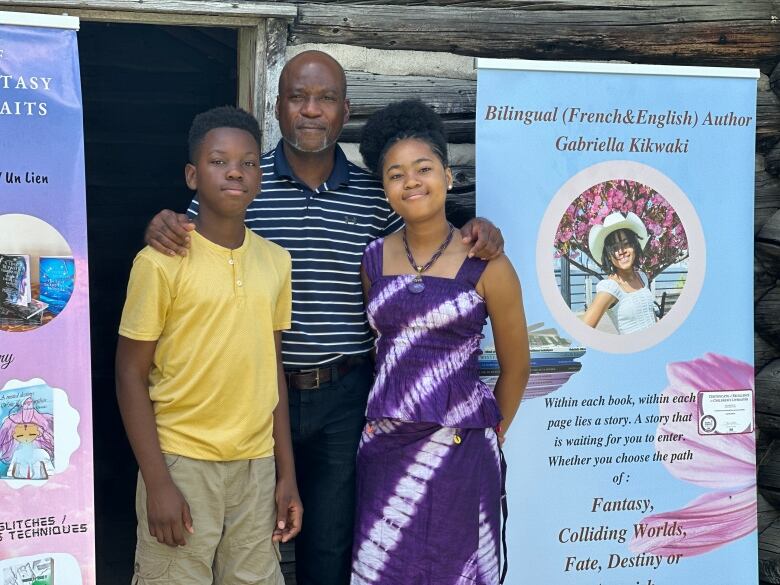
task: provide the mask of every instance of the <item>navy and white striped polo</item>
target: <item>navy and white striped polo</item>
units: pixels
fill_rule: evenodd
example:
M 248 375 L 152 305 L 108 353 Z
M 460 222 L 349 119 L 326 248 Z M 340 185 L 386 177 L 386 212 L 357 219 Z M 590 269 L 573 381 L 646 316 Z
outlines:
M 368 172 L 348 161 L 340 147 L 336 144 L 334 169 L 327 181 L 314 191 L 295 178 L 286 159 L 281 141 L 275 148 L 260 159 L 263 173 L 261 192 L 247 208 L 246 225 L 256 233 L 284 247 L 292 256 L 292 328 L 282 334 L 284 363 L 286 368 L 295 369 L 307 368 L 331 362 L 345 355 L 363 354 L 373 348 L 373 339 L 365 315 L 359 270 L 363 251 L 367 244 L 400 228 L 402 221 L 392 210 L 386 200 L 381 184 Z M 189 213 L 196 216 L 198 210 L 197 201 L 192 201 Z

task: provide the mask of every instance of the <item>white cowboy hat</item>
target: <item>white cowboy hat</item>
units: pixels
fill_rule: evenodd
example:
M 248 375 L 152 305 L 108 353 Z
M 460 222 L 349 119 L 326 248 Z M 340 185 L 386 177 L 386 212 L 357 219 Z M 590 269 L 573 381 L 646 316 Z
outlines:
M 589 232 L 588 243 L 590 251 L 594 259 L 600 264 L 602 259 L 604 244 L 606 238 L 612 233 L 621 229 L 626 229 L 632 231 L 637 235 L 640 246 L 643 250 L 648 240 L 648 233 L 646 227 L 638 216 L 632 212 L 628 212 L 625 216 L 619 212 L 614 212 L 607 216 L 602 225 L 594 225 Z

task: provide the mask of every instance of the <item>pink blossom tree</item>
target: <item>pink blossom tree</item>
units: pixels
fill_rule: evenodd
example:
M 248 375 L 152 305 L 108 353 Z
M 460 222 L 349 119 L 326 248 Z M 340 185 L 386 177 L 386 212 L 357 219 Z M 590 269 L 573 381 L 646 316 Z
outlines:
M 580 254 L 584 254 L 599 265 L 601 259 L 594 258 L 588 246 L 588 235 L 592 227 L 602 223 L 609 214 L 618 211 L 624 213 L 633 212 L 642 220 L 647 229 L 649 238 L 644 250 L 644 256 L 639 267 L 652 280 L 671 265 L 687 259 L 689 254 L 687 238 L 682 222 L 673 207 L 655 190 L 641 183 L 626 179 L 614 179 L 594 185 L 578 196 L 566 210 L 559 224 L 554 243 L 556 258 L 564 259 L 584 272 L 597 276 L 602 275 L 579 262 Z

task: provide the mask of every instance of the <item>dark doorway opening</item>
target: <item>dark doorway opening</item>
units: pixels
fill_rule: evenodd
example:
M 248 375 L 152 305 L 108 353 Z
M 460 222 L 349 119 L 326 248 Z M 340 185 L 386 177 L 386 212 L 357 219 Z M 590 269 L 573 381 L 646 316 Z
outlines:
M 97 582 L 103 585 L 130 583 L 135 543 L 135 521 L 134 500 L 137 468 L 119 417 L 114 392 L 114 355 L 118 325 L 131 261 L 143 245 L 143 233 L 148 220 L 161 209 L 185 210 L 192 196 L 184 184 L 183 169 L 187 161 L 186 136 L 193 115 L 215 106 L 237 103 L 237 33 L 235 29 L 82 22 L 79 39 L 85 134 L 92 354 Z

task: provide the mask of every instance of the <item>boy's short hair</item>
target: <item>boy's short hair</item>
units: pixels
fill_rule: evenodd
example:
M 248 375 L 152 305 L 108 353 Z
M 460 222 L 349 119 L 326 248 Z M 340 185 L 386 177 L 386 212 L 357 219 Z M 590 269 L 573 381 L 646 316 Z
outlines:
M 243 130 L 251 134 L 258 145 L 258 149 L 262 150 L 262 137 L 259 124 L 255 117 L 244 110 L 233 106 L 221 106 L 203 112 L 195 116 L 190 128 L 188 137 L 189 161 L 194 163 L 197 156 L 197 151 L 207 133 L 211 130 L 225 127 Z

